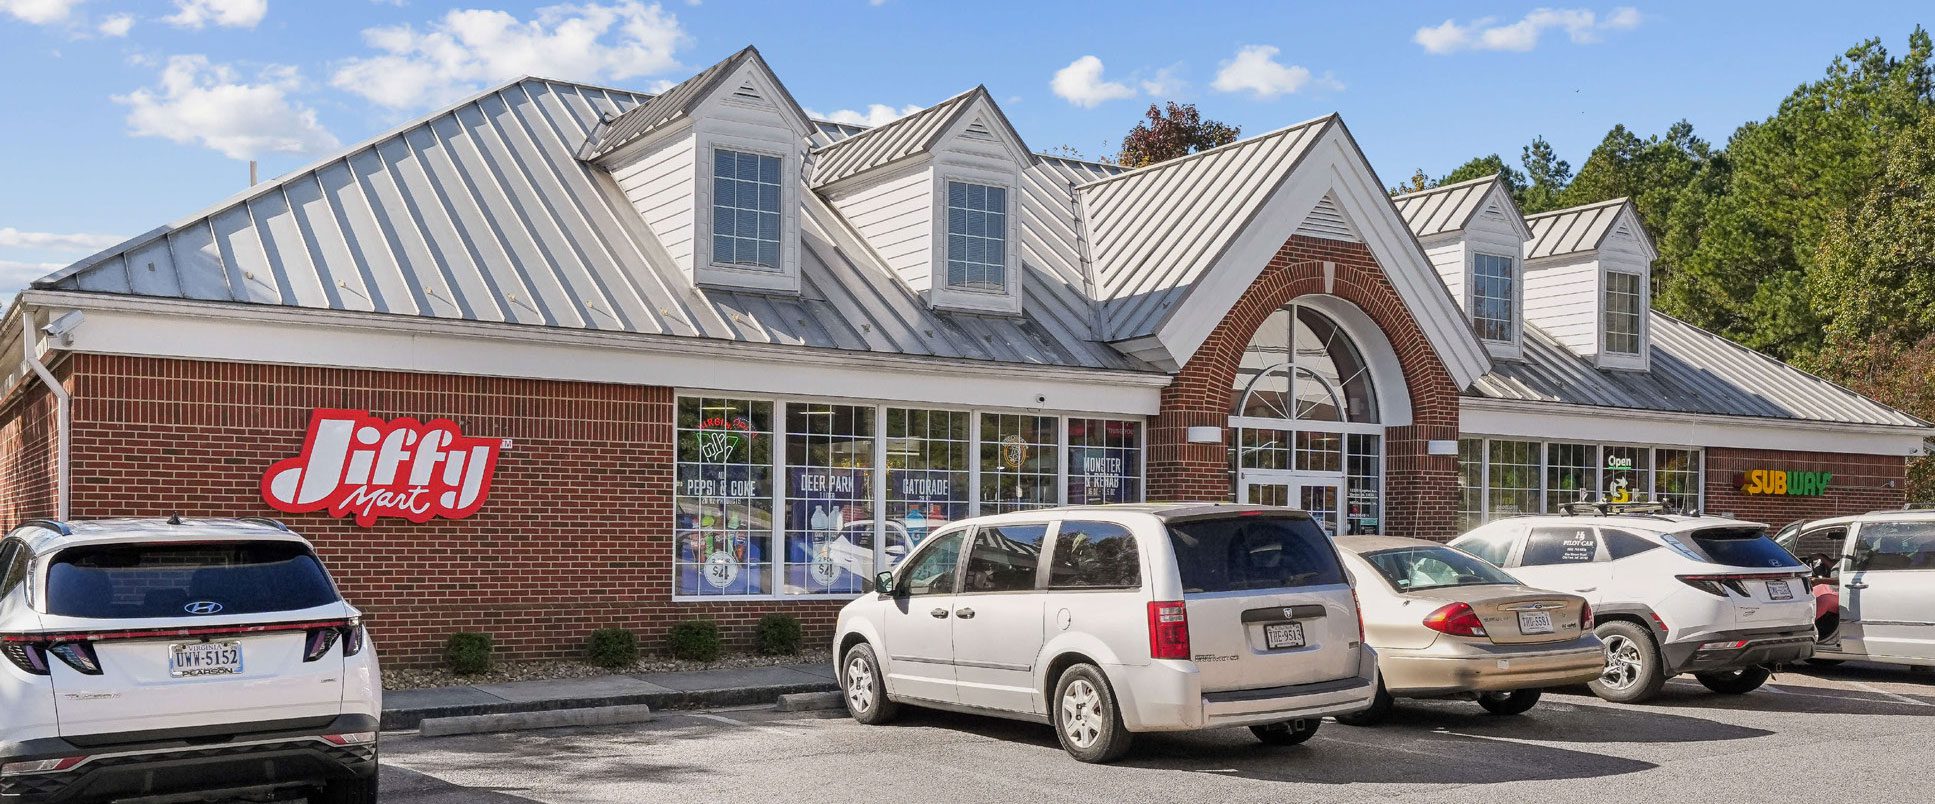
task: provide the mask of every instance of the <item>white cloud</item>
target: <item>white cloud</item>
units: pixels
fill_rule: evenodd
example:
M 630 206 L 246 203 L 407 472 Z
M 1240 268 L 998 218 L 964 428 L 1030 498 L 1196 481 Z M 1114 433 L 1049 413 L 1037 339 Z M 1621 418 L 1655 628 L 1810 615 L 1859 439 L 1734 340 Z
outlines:
M 253 28 L 266 16 L 268 9 L 268 0 L 174 0 L 177 11 L 174 15 L 164 18 L 165 22 L 180 27 L 199 29 L 211 24 L 223 27 Z
M 135 23 L 135 17 L 131 14 L 114 14 L 103 19 L 97 27 L 98 32 L 104 36 L 115 38 L 127 37 Z
M 1604 31 L 1631 30 L 1642 22 L 1642 14 L 1633 7 L 1622 6 L 1614 9 L 1602 18 L 1591 10 L 1540 8 L 1533 10 L 1515 22 L 1499 25 L 1497 18 L 1485 17 L 1461 24 L 1452 18 L 1438 25 L 1418 28 L 1412 40 L 1431 54 L 1446 54 L 1467 50 L 1526 52 L 1535 48 L 1547 31 L 1563 31 L 1571 42 L 1582 44 L 1597 42 Z
M 920 110 L 925 107 L 910 104 L 897 108 L 890 105 L 877 103 L 868 105 L 865 112 L 848 109 L 840 109 L 827 114 L 811 110 L 805 110 L 808 117 L 832 122 L 873 127 L 886 124 Z
M 163 68 L 156 88 L 143 88 L 113 100 L 129 107 L 128 122 L 132 135 L 161 137 L 182 144 L 200 144 L 236 160 L 251 159 L 269 153 L 312 154 L 336 148 L 340 142 L 317 121 L 317 111 L 290 98 L 302 85 L 295 67 L 272 65 L 260 71 L 253 82 L 243 81 L 231 66 L 210 63 L 204 55 L 171 56 Z
M 58 233 L 23 231 L 10 227 L 0 228 L 0 247 L 55 251 L 94 252 L 123 241 L 123 236 L 85 233 Z
M 1212 84 L 1213 89 L 1224 92 L 1249 92 L 1259 99 L 1271 99 L 1281 95 L 1297 93 L 1307 87 L 1336 90 L 1342 89 L 1342 84 L 1328 75 L 1314 76 L 1309 69 L 1299 65 L 1283 65 L 1276 60 L 1280 48 L 1266 45 L 1247 45 L 1240 48 L 1231 60 L 1223 62 Z
M 1102 61 L 1094 55 L 1084 55 L 1056 72 L 1051 80 L 1051 90 L 1058 96 L 1080 107 L 1091 108 L 1107 101 L 1135 97 L 1136 91 L 1124 83 L 1104 81 L 1102 77 L 1104 67 Z
M 1153 97 L 1173 97 L 1182 95 L 1188 84 L 1176 74 L 1181 69 L 1179 64 L 1159 69 L 1152 76 L 1140 80 L 1139 84 L 1144 94 Z
M 43 25 L 61 22 L 67 19 L 71 14 L 84 0 L 0 0 L 0 12 L 31 24 Z
M 482 89 L 484 85 L 527 75 L 586 81 L 633 78 L 679 67 L 675 52 L 688 38 L 676 17 L 655 4 L 620 0 L 610 3 L 565 4 L 538 9 L 533 19 L 521 20 L 507 12 L 481 9 L 451 10 L 422 31 L 409 24 L 365 29 L 362 38 L 380 54 L 347 61 L 332 77 L 333 85 L 390 108 L 415 108 L 450 100 Z
M 0 260 L 0 306 L 10 304 L 13 296 L 33 282 L 65 266 L 59 263 L 27 262 Z

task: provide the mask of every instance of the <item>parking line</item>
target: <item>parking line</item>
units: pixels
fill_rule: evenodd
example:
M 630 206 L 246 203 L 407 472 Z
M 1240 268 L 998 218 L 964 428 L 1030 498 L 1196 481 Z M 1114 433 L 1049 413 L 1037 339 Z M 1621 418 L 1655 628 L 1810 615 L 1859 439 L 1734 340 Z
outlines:
M 684 713 L 691 717 L 705 719 L 730 725 L 741 726 L 748 726 L 749 724 L 743 721 L 732 718 L 710 713 L 692 712 Z
M 1920 706 L 1928 706 L 1935 705 L 1883 690 L 1861 682 L 1843 679 L 1843 682 L 1863 690 L 1878 694 L 1903 703 Z

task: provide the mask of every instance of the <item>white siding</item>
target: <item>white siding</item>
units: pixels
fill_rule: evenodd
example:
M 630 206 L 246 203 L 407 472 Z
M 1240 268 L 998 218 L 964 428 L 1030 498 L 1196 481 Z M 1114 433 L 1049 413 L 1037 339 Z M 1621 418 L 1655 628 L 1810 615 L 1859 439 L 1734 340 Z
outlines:
M 1590 358 L 1597 354 L 1598 323 L 1599 261 L 1588 254 L 1580 257 L 1531 262 L 1525 268 L 1525 315 L 1530 323 L 1537 326 L 1574 354 Z
M 1427 257 L 1464 313 L 1469 315 L 1468 296 L 1466 289 L 1466 245 L 1462 238 L 1454 234 L 1425 239 L 1422 243 Z
M 675 139 L 644 155 L 635 162 L 613 170 L 612 174 L 629 200 L 679 268 L 690 275 L 693 269 L 696 169 L 695 138 L 689 130 Z
M 920 166 L 886 178 L 832 200 L 833 206 L 855 229 L 887 266 L 915 291 L 926 291 L 931 275 L 931 253 L 933 245 L 932 181 L 931 168 Z

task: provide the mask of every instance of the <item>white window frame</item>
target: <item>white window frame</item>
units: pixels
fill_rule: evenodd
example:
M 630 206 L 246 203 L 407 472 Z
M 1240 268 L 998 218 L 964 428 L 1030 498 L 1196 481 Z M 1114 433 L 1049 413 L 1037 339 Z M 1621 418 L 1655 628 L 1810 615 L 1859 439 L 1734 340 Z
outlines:
M 697 283 L 731 288 L 795 293 L 799 292 L 801 252 L 800 223 L 801 149 L 775 141 L 701 131 L 695 144 L 694 278 Z M 780 158 L 780 265 L 772 270 L 714 262 L 713 222 L 714 204 L 713 189 L 715 154 L 718 149 Z
M 1646 350 L 1646 315 L 1649 304 L 1647 278 L 1642 272 L 1608 269 L 1604 271 L 1600 293 L 1599 348 L 1600 354 L 1617 361 L 1643 360 Z M 1607 325 L 1611 312 L 1612 278 L 1615 276 L 1632 279 L 1635 285 L 1633 323 L 1634 350 L 1629 352 L 1610 349 L 1609 344 L 1612 333 Z
M 1539 456 L 1537 498 L 1541 511 L 1522 514 L 1551 514 L 1557 512 L 1545 510 L 1549 494 L 1549 446 L 1553 444 L 1569 444 L 1586 445 L 1593 448 L 1593 476 L 1595 490 L 1603 488 L 1605 476 L 1605 453 L 1608 448 L 1647 449 L 1648 457 L 1644 487 L 1650 497 L 1655 495 L 1658 466 L 1658 451 L 1663 450 L 1693 452 L 1697 454 L 1698 476 L 1695 510 L 1706 510 L 1706 487 L 1708 483 L 1706 448 L 1701 446 L 1639 442 L 1603 442 L 1587 440 L 1556 438 L 1533 438 L 1471 434 L 1460 434 L 1460 439 L 1476 439 L 1480 441 L 1481 476 L 1483 484 L 1479 498 L 1478 523 L 1481 527 L 1493 521 L 1490 509 L 1490 444 L 1493 440 L 1537 443 Z
M 1466 293 L 1468 316 L 1473 326 L 1474 335 L 1478 335 L 1478 279 L 1476 270 L 1480 256 L 1506 260 L 1511 293 L 1509 314 L 1510 319 L 1507 323 L 1508 338 L 1503 340 L 1489 338 L 1479 335 L 1481 341 L 1489 345 L 1509 347 L 1507 351 L 1516 355 L 1521 346 L 1524 316 L 1524 280 L 1520 257 L 1516 255 L 1488 251 L 1481 249 L 1470 249 L 1468 253 L 1466 269 Z
M 1022 230 L 1019 215 L 1019 174 L 937 162 L 933 170 L 932 199 L 933 238 L 930 247 L 929 293 L 930 303 L 937 307 L 983 312 L 1018 314 L 1020 310 L 1020 266 L 1018 241 Z M 1003 262 L 1003 290 L 997 291 L 951 287 L 947 281 L 948 227 L 947 212 L 948 206 L 947 187 L 950 182 L 974 184 L 1004 189 L 1007 201 Z
M 785 423 L 789 404 L 821 404 L 871 406 L 874 410 L 875 447 L 872 498 L 874 513 L 874 564 L 877 569 L 884 564 L 886 479 L 886 409 L 899 408 L 959 411 L 970 415 L 970 443 L 968 517 L 981 516 L 979 442 L 981 413 L 1016 414 L 1051 417 L 1056 420 L 1058 459 L 1056 505 L 1068 504 L 1068 419 L 1083 419 L 1132 422 L 1139 426 L 1140 442 L 1137 459 L 1137 503 L 1147 499 L 1148 482 L 1149 422 L 1147 418 L 992 406 L 980 407 L 944 404 L 834 397 L 782 396 L 725 390 L 681 387 L 674 392 L 673 412 L 683 399 L 694 397 L 730 398 L 774 403 L 773 444 L 771 451 L 773 520 L 769 529 L 771 541 L 768 587 L 773 593 L 761 595 L 679 595 L 676 560 L 666 583 L 672 603 L 697 603 L 743 601 L 782 601 L 808 603 L 819 601 L 847 601 L 869 594 L 785 594 L 782 590 L 788 565 L 785 552 L 787 483 L 786 464 L 787 431 Z M 677 447 L 674 443 L 673 472 L 676 476 Z M 669 542 L 675 558 L 678 545 L 675 538 Z M 672 505 L 676 511 L 677 491 L 674 487 Z

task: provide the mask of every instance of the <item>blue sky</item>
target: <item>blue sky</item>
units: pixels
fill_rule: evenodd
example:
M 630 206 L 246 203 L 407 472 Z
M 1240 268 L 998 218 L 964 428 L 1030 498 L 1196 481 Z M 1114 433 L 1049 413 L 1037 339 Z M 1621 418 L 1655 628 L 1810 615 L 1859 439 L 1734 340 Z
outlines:
M 673 83 L 749 43 L 757 45 L 801 104 L 821 115 L 881 120 L 985 82 L 1031 148 L 1070 146 L 1089 156 L 1109 152 L 1152 100 L 1177 99 L 1254 134 L 1339 111 L 1388 185 L 1420 168 L 1436 175 L 1475 155 L 1497 151 L 1511 160 L 1533 135 L 1544 135 L 1575 168 L 1614 122 L 1654 134 L 1681 117 L 1718 143 L 1743 121 L 1765 117 L 1796 84 L 1819 77 L 1832 56 L 1871 36 L 1899 52 L 1913 26 L 1935 18 L 1926 2 L 1848 2 L 1823 15 L 1816 4 L 1600 2 L 1510 3 L 1029 3 L 824 0 L 805 2 L 588 0 L 527 3 L 484 0 L 0 0 L 0 71 L 8 76 L 0 119 L 0 294 L 88 253 L 212 204 L 246 186 L 248 157 L 260 158 L 265 179 L 295 169 L 479 89 L 527 73 L 642 89 Z

